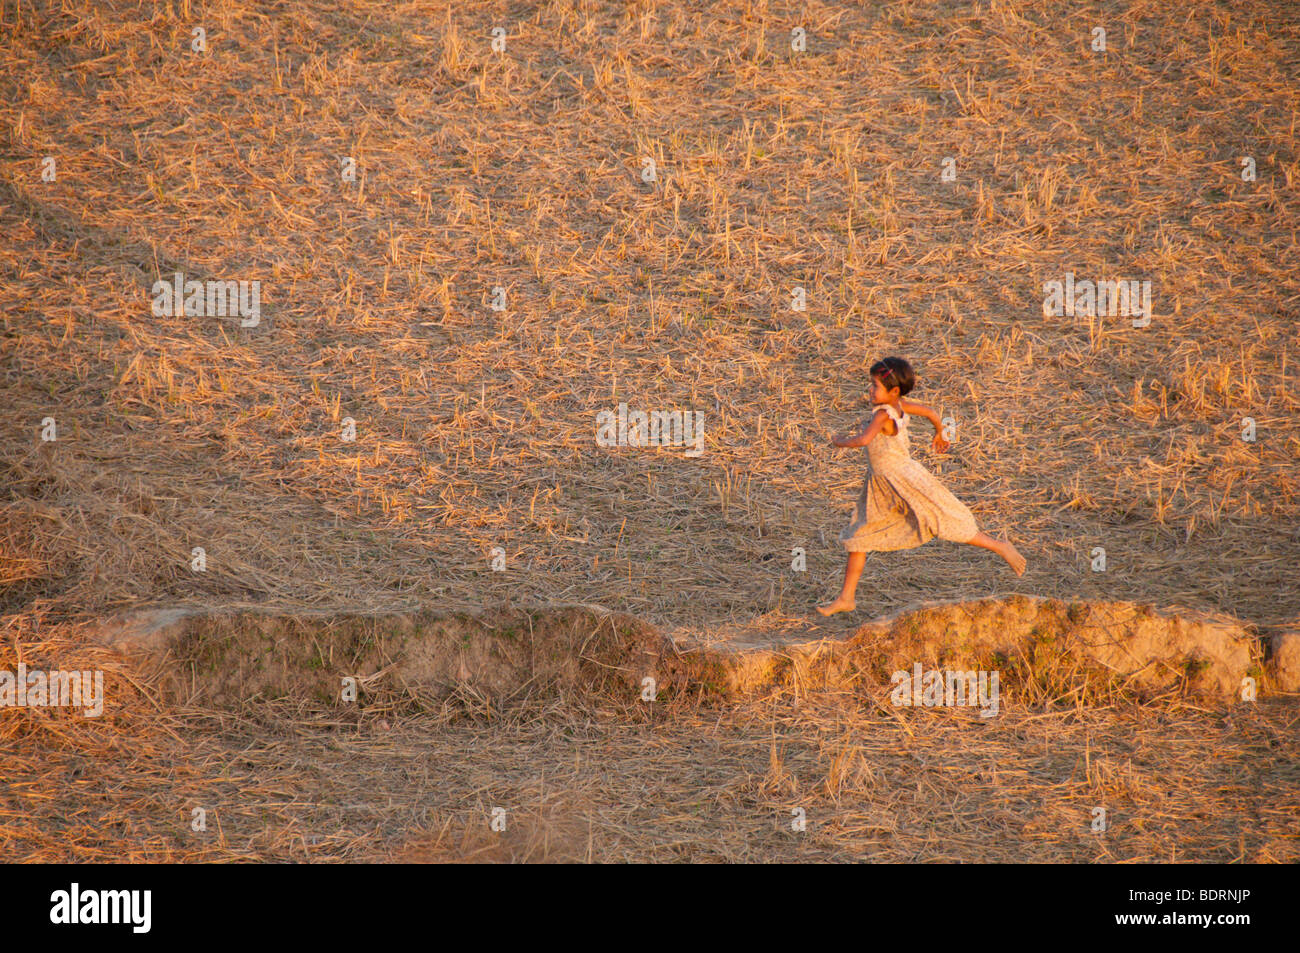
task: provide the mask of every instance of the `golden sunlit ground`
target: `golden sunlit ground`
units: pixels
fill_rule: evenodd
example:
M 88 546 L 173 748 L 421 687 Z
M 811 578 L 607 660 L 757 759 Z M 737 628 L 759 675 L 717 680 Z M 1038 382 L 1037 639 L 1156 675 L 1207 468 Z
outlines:
M 1297 382 L 1300 11 L 1285 2 L 913 3 L 141 4 L 110 1 L 0 5 L 0 293 L 3 297 L 0 582 L 6 660 L 108 666 L 115 691 L 104 722 L 33 710 L 0 713 L 0 734 L 13 749 L 0 826 L 7 858 L 161 858 L 1230 860 L 1295 860 L 1295 697 L 1273 690 L 1254 708 L 1151 702 L 1054 710 L 1016 701 L 993 727 L 943 712 L 892 713 L 831 691 L 795 709 L 786 687 L 711 708 L 680 705 L 651 731 L 620 708 L 555 701 L 505 718 L 461 698 L 460 715 L 307 716 L 263 700 L 203 709 L 83 642 L 81 632 L 112 614 L 162 605 L 292 612 L 473 611 L 600 604 L 677 636 L 706 640 L 847 639 L 864 620 L 919 603 L 1013 593 L 1226 612 L 1258 639 L 1261 658 L 1300 624 Z M 866 470 L 862 455 L 826 444 L 863 415 L 868 366 L 889 353 L 913 362 L 919 400 L 953 420 L 953 449 L 939 455 L 917 425 L 911 452 L 1030 562 L 1022 578 L 991 553 L 946 542 L 869 558 L 856 613 L 822 621 L 811 609 L 836 591 L 844 557 L 836 540 Z M 702 412 L 704 453 L 597 446 L 596 415 L 619 408 Z M 1044 314 L 1045 281 L 1150 281 L 1152 320 L 1140 328 L 1124 315 Z M 259 317 L 154 314 L 155 280 L 260 281 Z M 525 809 L 516 841 L 482 840 L 475 825 L 493 796 Z M 207 789 L 228 805 L 223 840 L 189 837 L 190 801 Z M 1120 797 L 1124 832 L 1103 843 L 1086 829 L 1089 804 Z M 794 804 L 817 820 L 815 837 L 787 836 Z

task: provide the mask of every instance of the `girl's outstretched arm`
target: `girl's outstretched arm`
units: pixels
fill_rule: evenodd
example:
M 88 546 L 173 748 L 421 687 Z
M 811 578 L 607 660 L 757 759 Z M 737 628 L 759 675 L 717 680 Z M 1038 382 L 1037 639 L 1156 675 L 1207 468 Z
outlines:
M 871 439 L 883 429 L 883 423 L 889 414 L 884 410 L 880 408 L 869 421 L 864 422 L 864 424 L 856 435 L 838 435 L 831 438 L 831 444 L 838 447 L 851 448 L 862 447 L 869 443 Z
M 914 416 L 922 417 L 929 420 L 935 428 L 935 435 L 932 442 L 933 449 L 940 452 L 948 450 L 951 444 L 942 436 L 942 427 L 939 415 L 933 408 L 923 404 L 906 400 L 899 400 L 904 412 Z
M 932 408 L 924 404 L 903 399 L 899 401 L 905 413 L 927 419 L 931 422 L 937 431 L 941 430 L 941 422 L 938 413 Z

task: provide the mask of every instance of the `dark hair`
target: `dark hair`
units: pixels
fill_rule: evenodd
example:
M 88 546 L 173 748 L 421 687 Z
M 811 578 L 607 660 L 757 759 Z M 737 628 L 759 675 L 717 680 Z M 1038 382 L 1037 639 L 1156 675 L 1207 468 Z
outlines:
M 887 390 L 897 386 L 900 392 L 900 396 L 905 396 L 912 391 L 915 385 L 915 374 L 910 364 L 903 357 L 886 357 L 872 365 L 870 369 L 870 376 L 879 378 Z

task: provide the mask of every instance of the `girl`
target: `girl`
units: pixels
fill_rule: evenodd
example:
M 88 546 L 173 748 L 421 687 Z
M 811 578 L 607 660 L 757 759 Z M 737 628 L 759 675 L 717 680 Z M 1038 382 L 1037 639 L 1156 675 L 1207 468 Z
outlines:
M 871 469 L 863 485 L 852 521 L 838 537 L 849 553 L 842 590 L 837 600 L 817 607 L 822 616 L 855 609 L 854 594 L 869 551 L 893 551 L 920 546 L 935 537 L 976 545 L 997 552 L 1019 576 L 1024 572 L 1026 561 L 1009 541 L 994 539 L 980 532 L 969 509 L 953 496 L 922 464 L 910 457 L 908 426 L 911 414 L 929 419 L 936 430 L 932 445 L 937 452 L 945 452 L 951 444 L 942 437 L 939 414 L 925 405 L 900 399 L 914 388 L 915 375 L 908 361 L 898 357 L 887 357 L 871 366 L 872 390 L 868 396 L 877 409 L 855 436 L 839 435 L 830 440 L 837 447 L 865 447 Z

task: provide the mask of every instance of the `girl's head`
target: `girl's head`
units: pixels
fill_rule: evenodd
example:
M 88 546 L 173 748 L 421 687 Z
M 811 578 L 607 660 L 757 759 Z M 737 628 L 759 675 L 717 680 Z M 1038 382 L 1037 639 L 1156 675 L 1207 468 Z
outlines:
M 906 395 L 912 390 L 915 384 L 915 374 L 910 364 L 903 358 L 890 356 L 882 359 L 871 366 L 872 390 L 868 396 L 873 404 L 887 403 Z

